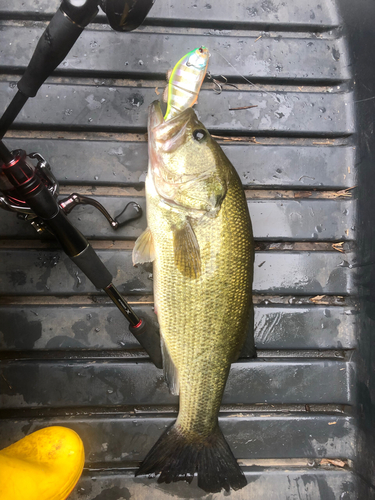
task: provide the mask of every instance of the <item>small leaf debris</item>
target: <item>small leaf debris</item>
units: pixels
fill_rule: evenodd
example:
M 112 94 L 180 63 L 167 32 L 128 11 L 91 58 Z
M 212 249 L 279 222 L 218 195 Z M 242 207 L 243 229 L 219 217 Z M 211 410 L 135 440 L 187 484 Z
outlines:
M 322 459 L 320 463 L 322 465 L 333 465 L 339 467 L 344 467 L 347 465 L 346 462 L 343 461 L 339 459 Z
M 251 106 L 246 106 L 234 108 L 229 108 L 229 111 L 233 111 L 242 110 L 250 109 L 258 106 L 256 105 L 249 105 Z
M 294 198 L 307 198 L 312 196 L 312 192 L 310 191 L 305 191 L 301 190 L 303 191 L 296 191 L 294 194 Z
M 353 193 L 349 192 L 358 186 L 352 186 L 352 187 L 341 190 L 336 193 L 335 192 L 335 197 L 338 197 L 351 198 Z
M 311 298 L 308 300 L 316 304 L 321 303 L 326 296 L 324 295 L 318 295 L 316 296 Z
M 336 243 L 332 244 L 332 248 L 337 251 L 343 253 L 345 253 L 345 251 L 343 247 L 344 243 L 345 242 L 338 242 L 340 243 Z

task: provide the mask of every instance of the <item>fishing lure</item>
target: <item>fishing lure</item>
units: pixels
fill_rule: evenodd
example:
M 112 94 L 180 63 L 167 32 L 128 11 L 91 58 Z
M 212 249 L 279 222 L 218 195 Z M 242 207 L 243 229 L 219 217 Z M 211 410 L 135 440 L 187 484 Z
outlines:
M 171 73 L 166 91 L 168 92 L 168 96 L 166 100 L 167 104 L 167 110 L 164 119 L 168 120 L 187 108 L 192 106 L 196 103 L 200 89 L 207 71 L 209 57 L 209 53 L 208 49 L 202 46 L 190 52 L 181 58 L 174 67 Z

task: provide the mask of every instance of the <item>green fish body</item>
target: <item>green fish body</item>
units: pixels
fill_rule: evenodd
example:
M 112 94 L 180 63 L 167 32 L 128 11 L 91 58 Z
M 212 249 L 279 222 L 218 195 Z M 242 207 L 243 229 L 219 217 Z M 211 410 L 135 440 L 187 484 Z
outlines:
M 149 169 L 146 181 L 147 213 L 148 228 L 136 242 L 133 257 L 135 263 L 153 261 L 155 307 L 160 325 L 166 377 L 172 392 L 180 396 L 178 418 L 174 425 L 164 433 L 141 465 L 139 474 L 160 473 L 159 482 L 168 482 L 183 479 L 190 481 L 198 472 L 198 485 L 207 492 L 217 492 L 223 489 L 239 489 L 246 485 L 246 480 L 218 426 L 218 413 L 231 363 L 237 359 L 243 347 L 252 310 L 253 244 L 251 224 L 246 201 L 240 180 L 235 170 L 223 152 L 190 108 L 165 122 L 157 101 L 151 105 L 149 115 Z

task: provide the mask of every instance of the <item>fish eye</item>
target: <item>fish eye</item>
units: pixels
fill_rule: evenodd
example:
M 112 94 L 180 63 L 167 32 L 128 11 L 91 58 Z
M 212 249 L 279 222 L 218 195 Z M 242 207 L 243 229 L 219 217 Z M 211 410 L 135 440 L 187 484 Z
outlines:
M 194 130 L 193 135 L 193 136 L 196 141 L 200 141 L 204 139 L 206 136 L 207 135 L 205 130 L 201 129 L 196 129 L 198 130 Z

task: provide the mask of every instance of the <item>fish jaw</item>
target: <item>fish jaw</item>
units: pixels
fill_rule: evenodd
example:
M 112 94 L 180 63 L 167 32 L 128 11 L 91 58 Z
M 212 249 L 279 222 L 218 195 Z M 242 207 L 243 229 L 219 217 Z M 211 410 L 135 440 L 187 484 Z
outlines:
M 173 152 L 182 144 L 184 135 L 186 134 L 188 125 L 192 128 L 192 126 L 200 124 L 194 112 L 190 107 L 186 109 L 170 120 L 165 121 L 161 109 L 159 101 L 152 102 L 149 108 L 148 125 L 149 147 L 169 153 Z M 201 123 L 201 128 L 205 128 L 204 127 Z
M 173 207 L 179 207 L 185 211 L 189 211 L 191 217 L 196 218 L 206 215 L 211 218 L 216 217 L 227 189 L 227 173 L 221 169 L 218 151 L 218 146 L 202 123 L 198 119 L 194 111 L 189 107 L 173 118 L 164 121 L 159 102 L 154 100 L 149 109 L 149 126 L 148 130 L 149 150 L 149 175 L 153 177 L 155 189 L 163 201 Z

